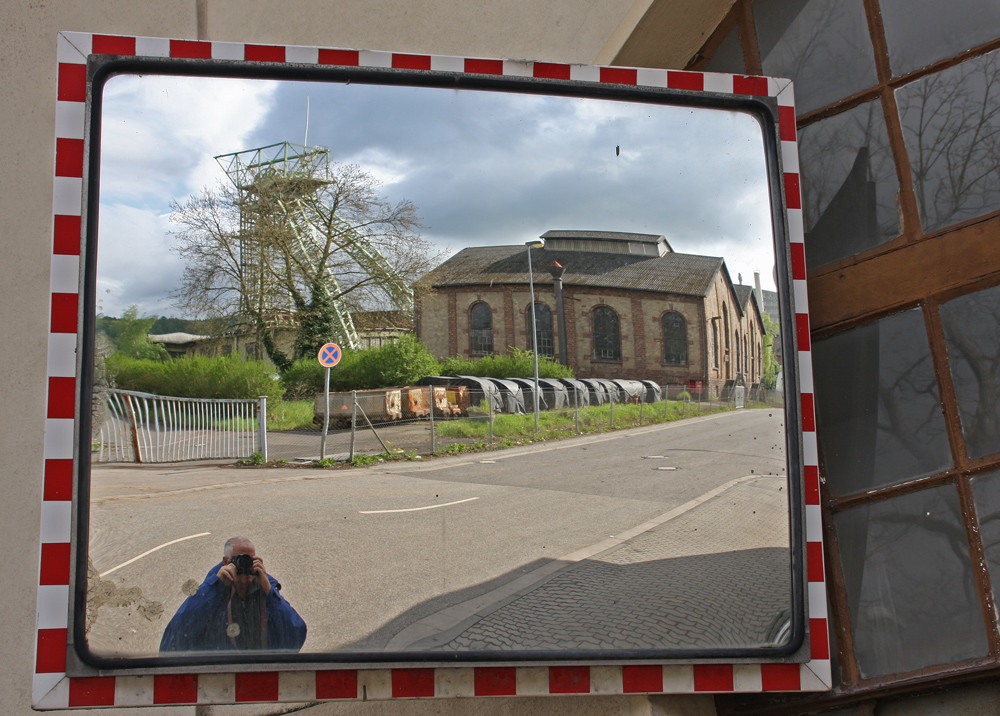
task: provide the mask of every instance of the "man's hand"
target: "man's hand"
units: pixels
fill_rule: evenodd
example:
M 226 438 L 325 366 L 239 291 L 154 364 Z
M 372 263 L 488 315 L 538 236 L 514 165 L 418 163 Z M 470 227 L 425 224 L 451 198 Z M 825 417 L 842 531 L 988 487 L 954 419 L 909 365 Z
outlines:
M 253 572 L 256 576 L 259 586 L 265 595 L 269 595 L 271 589 L 271 585 L 266 571 L 261 558 L 256 555 L 253 559 Z
M 264 567 L 262 559 L 257 556 L 253 556 L 252 575 L 238 575 L 236 565 L 231 561 L 225 564 L 218 570 L 217 575 L 218 579 L 223 583 L 227 585 L 231 585 L 236 584 L 241 594 L 246 585 L 255 579 L 265 595 L 269 595 L 271 589 L 271 585 L 266 571 Z
M 237 575 L 236 566 L 231 562 L 222 566 L 217 573 L 217 578 L 225 584 L 230 585 L 234 583 Z

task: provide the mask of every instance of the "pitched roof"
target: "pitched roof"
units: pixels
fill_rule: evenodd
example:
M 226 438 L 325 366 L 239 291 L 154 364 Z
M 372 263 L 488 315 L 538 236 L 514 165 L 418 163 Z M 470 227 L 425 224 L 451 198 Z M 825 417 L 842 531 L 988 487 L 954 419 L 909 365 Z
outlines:
M 762 308 L 759 303 L 754 297 L 755 292 L 754 287 L 741 284 L 733 284 L 733 290 L 737 298 L 739 307 L 744 315 L 748 313 L 748 308 L 752 298 L 757 307 L 756 315 L 762 323 L 763 318 L 759 318 L 762 311 Z
M 548 269 L 555 261 L 565 268 L 563 285 L 629 289 L 703 297 L 707 294 L 717 273 L 723 266 L 723 258 L 671 253 L 660 256 L 649 256 L 573 250 L 553 250 L 547 248 L 531 250 L 535 285 L 549 284 L 553 280 Z M 427 274 L 423 281 L 433 287 L 488 285 L 525 285 L 529 283 L 527 248 L 520 246 L 467 247 Z

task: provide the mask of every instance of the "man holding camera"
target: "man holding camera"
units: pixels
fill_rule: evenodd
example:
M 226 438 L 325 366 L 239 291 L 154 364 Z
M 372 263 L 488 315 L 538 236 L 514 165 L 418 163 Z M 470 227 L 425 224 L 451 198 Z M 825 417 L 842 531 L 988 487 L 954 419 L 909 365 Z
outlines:
M 304 621 L 280 593 L 280 584 L 266 572 L 262 561 L 249 538 L 233 537 L 225 543 L 223 560 L 210 571 L 195 593 L 187 598 L 167 625 L 160 643 L 160 652 L 218 651 L 223 650 L 282 650 L 299 651 L 305 639 L 307 629 Z

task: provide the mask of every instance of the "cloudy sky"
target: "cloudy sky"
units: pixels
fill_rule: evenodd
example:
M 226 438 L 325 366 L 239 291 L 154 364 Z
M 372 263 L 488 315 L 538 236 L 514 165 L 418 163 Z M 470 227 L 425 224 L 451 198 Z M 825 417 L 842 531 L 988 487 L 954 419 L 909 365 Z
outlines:
M 172 251 L 170 204 L 228 180 L 214 156 L 286 141 L 327 147 L 332 163 L 357 164 L 378 178 L 385 198 L 412 200 L 422 219 L 424 238 L 451 254 L 467 246 L 521 244 L 555 228 L 664 234 L 675 251 L 724 257 L 734 281 L 740 273 L 747 284 L 759 270 L 765 288 L 773 288 L 771 235 L 761 131 L 753 117 L 737 113 L 624 102 L 436 89 L 254 80 L 120 76 L 109 81 L 104 93 L 97 310 L 113 317 L 134 303 L 142 315 L 180 315 L 167 296 L 177 286 L 184 266 Z

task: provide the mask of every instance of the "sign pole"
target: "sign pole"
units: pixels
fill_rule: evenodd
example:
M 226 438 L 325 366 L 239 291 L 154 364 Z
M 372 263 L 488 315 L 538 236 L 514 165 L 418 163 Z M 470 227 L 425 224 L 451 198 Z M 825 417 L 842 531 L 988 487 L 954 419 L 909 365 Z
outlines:
M 324 389 L 324 417 L 322 434 L 321 438 L 320 455 L 320 460 L 325 460 L 325 449 L 329 424 L 329 403 L 330 367 L 325 368 Z
M 326 343 L 320 349 L 318 353 L 317 358 L 321 366 L 325 367 L 324 384 L 324 409 L 323 413 L 324 417 L 320 449 L 320 460 L 326 460 L 325 450 L 329 423 L 329 401 L 330 369 L 339 363 L 342 357 L 342 353 L 340 347 L 334 343 Z

